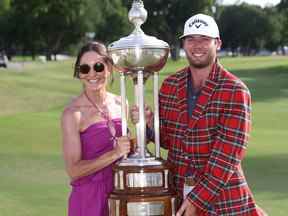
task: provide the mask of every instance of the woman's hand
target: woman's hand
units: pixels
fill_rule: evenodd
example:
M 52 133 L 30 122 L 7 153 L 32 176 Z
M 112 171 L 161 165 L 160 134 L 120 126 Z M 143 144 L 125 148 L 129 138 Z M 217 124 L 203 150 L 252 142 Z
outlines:
M 147 105 L 145 105 L 145 117 L 147 126 L 151 128 L 153 127 L 153 119 L 154 115 L 151 108 Z M 139 110 L 138 106 L 134 105 L 130 108 L 130 117 L 133 124 L 137 124 L 139 121 Z
M 130 148 L 131 144 L 130 145 L 130 140 L 127 136 L 124 136 L 117 138 L 116 144 L 114 148 L 115 151 L 119 158 L 120 158 L 126 155 L 130 152 Z

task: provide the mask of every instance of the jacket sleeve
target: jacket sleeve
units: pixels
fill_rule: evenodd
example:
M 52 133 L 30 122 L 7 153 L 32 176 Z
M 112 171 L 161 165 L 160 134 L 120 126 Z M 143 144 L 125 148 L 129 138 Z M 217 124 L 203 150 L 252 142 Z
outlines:
M 173 76 L 169 77 L 165 80 L 164 81 L 160 89 L 159 96 L 159 112 L 160 140 L 160 146 L 166 149 L 169 149 L 169 142 L 170 144 L 169 135 L 169 128 L 171 128 L 171 125 L 169 125 L 170 120 L 169 119 L 169 111 L 170 113 L 172 109 L 173 111 L 173 107 L 175 104 L 175 100 L 177 87 L 175 84 L 175 78 L 176 77 Z
M 225 104 L 218 120 L 217 131 L 217 135 L 212 145 L 211 153 L 203 174 L 190 193 L 188 197 L 193 204 L 204 211 L 207 211 L 208 206 L 214 202 L 216 197 L 227 183 L 232 175 L 240 164 L 244 156 L 251 126 L 251 99 L 249 91 L 246 86 L 240 85 L 235 85 L 233 90 L 229 99 L 222 99 Z

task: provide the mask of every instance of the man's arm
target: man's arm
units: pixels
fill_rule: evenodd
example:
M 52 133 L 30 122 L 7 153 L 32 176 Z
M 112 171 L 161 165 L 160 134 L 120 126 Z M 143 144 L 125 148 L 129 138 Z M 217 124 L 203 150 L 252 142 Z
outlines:
M 204 171 L 204 173 L 188 196 L 189 201 L 194 205 L 204 211 L 208 208 L 209 204 L 213 202 L 220 191 L 227 183 L 232 175 L 240 164 L 244 156 L 251 126 L 251 118 L 250 120 L 251 108 L 250 106 L 251 102 L 250 94 L 247 88 L 246 88 L 241 85 L 237 85 L 233 90 L 232 97 L 230 97 L 229 101 L 225 101 L 226 105 L 219 119 L 218 128 L 218 133 L 212 147 L 210 156 Z

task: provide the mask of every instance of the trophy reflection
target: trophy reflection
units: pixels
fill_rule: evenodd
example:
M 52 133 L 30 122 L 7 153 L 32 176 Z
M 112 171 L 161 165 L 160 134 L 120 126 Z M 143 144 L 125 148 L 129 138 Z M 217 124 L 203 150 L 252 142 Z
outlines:
M 139 108 L 139 121 L 136 125 L 136 146 L 134 151 L 128 157 L 123 159 L 113 166 L 114 178 L 114 189 L 109 198 L 109 215 L 112 216 L 167 216 L 175 215 L 175 192 L 170 188 L 169 171 L 169 167 L 165 161 L 161 159 L 160 153 L 158 89 L 159 71 L 165 66 L 169 53 L 169 45 L 165 42 L 151 36 L 146 35 L 141 29 L 141 25 L 146 21 L 147 13 L 141 0 L 134 0 L 128 17 L 130 21 L 135 27 L 134 31 L 128 36 L 110 44 L 108 50 L 120 74 L 122 121 L 122 135 L 127 135 L 126 96 L 126 77 L 132 78 L 134 86 L 134 97 L 135 103 Z M 151 75 L 154 81 L 153 87 L 155 142 L 155 156 L 148 152 L 146 146 L 146 126 L 144 109 L 144 86 L 145 82 Z

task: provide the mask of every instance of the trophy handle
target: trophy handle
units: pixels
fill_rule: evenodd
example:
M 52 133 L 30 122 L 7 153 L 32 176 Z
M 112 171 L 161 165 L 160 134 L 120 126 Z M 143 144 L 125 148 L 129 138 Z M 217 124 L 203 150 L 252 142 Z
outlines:
M 138 145 L 140 152 L 140 157 L 144 159 L 145 158 L 145 154 L 146 136 L 146 123 L 145 119 L 144 102 L 144 72 L 143 70 L 139 70 L 138 72 L 137 70 L 137 76 L 138 84 L 137 82 L 138 88 L 138 104 L 137 104 L 139 108 L 139 134 L 136 135 L 139 137 L 140 137 L 140 143 L 138 143 Z
M 159 87 L 158 89 L 159 81 L 159 73 L 157 72 L 155 72 L 153 76 L 154 83 L 153 87 L 154 107 L 154 123 L 155 141 L 155 154 L 156 158 L 160 158 L 160 137 L 159 120 Z

